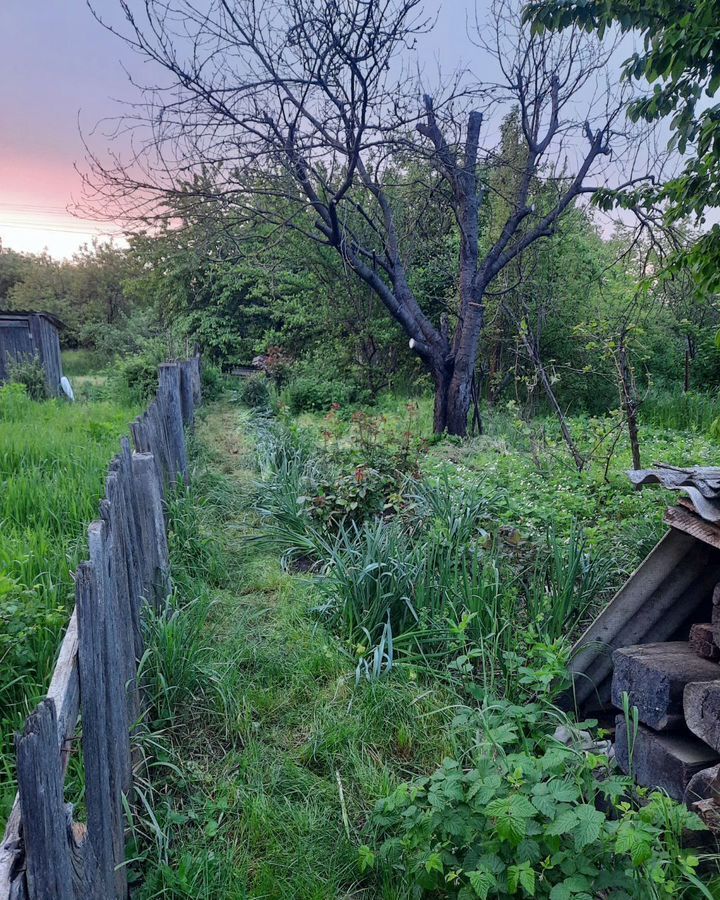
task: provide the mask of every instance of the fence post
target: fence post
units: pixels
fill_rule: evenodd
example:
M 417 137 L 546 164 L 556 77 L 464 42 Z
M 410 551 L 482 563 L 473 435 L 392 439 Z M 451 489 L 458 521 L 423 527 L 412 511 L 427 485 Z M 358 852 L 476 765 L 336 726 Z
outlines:
M 75 900 L 72 876 L 72 868 L 66 834 L 63 795 L 63 776 L 58 748 L 57 727 L 54 702 L 46 698 L 28 718 L 22 735 L 18 734 L 16 739 L 18 780 L 26 861 L 26 874 L 29 896 L 34 900 Z
M 186 360 L 179 363 L 180 373 L 180 389 L 182 420 L 185 427 L 192 427 L 194 423 L 194 400 L 193 377 L 193 365 L 192 360 Z
M 141 556 L 144 561 L 144 595 L 157 611 L 163 606 L 171 590 L 169 555 L 160 488 L 157 472 L 153 455 L 148 453 L 135 453 L 132 457 L 133 476 L 140 517 L 141 544 Z
M 122 794 L 129 794 L 132 774 L 131 763 L 126 673 L 127 669 L 123 654 L 126 645 L 121 632 L 121 618 L 118 613 L 116 593 L 113 584 L 112 554 L 105 521 L 92 522 L 88 531 L 90 554 L 98 597 L 98 607 L 104 611 L 103 646 L 105 681 L 105 727 L 110 795 L 109 821 L 111 827 L 116 889 L 119 895 L 126 877 L 124 866 L 124 813 L 122 803 Z M 101 508 L 102 513 L 108 502 L 103 501 Z
M 171 469 L 170 476 L 174 483 L 180 474 L 188 484 L 188 469 L 180 397 L 180 366 L 176 363 L 169 363 L 159 366 L 159 383 L 158 400 L 162 409 L 167 431 L 170 454 Z
M 76 602 L 79 630 L 79 660 L 83 726 L 82 741 L 89 838 L 97 860 L 100 880 L 104 889 L 103 897 L 116 896 L 113 849 L 113 833 L 109 811 L 113 808 L 110 786 L 110 749 L 107 743 L 107 726 L 105 616 L 106 611 L 99 595 L 94 571 L 91 563 L 82 563 L 76 573 Z

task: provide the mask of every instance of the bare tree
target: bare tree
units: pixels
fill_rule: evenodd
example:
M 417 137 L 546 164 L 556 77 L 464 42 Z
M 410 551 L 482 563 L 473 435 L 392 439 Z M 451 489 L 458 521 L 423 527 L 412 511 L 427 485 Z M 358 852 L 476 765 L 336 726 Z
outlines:
M 496 79 L 478 81 L 460 72 L 435 91 L 421 89 L 422 75 L 413 74 L 409 62 L 416 39 L 433 27 L 416 0 L 117 0 L 120 20 L 114 23 L 93 10 L 99 20 L 160 71 L 158 85 L 140 87 L 140 99 L 121 120 L 117 133 L 132 132 L 133 154 L 127 159 L 90 153 L 86 182 L 96 204 L 117 212 L 117 203 L 146 219 L 172 208 L 177 198 L 224 204 L 239 220 L 261 217 L 334 247 L 354 275 L 365 282 L 407 334 L 411 348 L 421 358 L 436 383 L 434 430 L 465 435 L 488 287 L 505 267 L 535 241 L 553 234 L 560 217 L 578 198 L 608 184 L 612 171 L 626 184 L 637 180 L 622 156 L 628 145 L 620 125 L 624 99 L 607 83 L 605 69 L 609 54 L 593 38 L 570 31 L 559 35 L 531 35 L 508 0 L 495 4 L 489 27 L 478 20 L 473 24 L 478 50 L 475 70 L 497 73 Z M 460 238 L 456 303 L 435 321 L 413 293 L 407 251 L 409 224 L 403 216 L 400 184 L 414 162 L 434 170 L 433 199 L 445 198 L 452 208 Z M 512 195 L 505 198 L 505 217 L 491 246 L 480 253 L 480 218 L 498 138 L 493 121 L 513 107 L 519 108 L 525 147 Z M 551 177 L 556 188 L 552 202 L 533 206 L 533 185 Z

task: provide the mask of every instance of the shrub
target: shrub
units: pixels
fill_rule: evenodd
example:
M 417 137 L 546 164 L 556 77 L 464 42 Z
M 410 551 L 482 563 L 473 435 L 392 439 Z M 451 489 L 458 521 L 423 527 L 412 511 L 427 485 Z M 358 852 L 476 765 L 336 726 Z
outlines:
M 240 387 L 240 399 L 248 406 L 254 408 L 265 408 L 269 407 L 271 394 L 270 389 L 270 385 L 267 378 L 264 374 L 258 373 L 242 379 Z
M 26 356 L 14 361 L 10 361 L 8 365 L 9 381 L 13 383 L 24 385 L 28 395 L 32 399 L 38 401 L 45 400 L 49 397 L 45 372 L 40 359 L 36 356 Z
M 224 380 L 221 369 L 217 366 L 211 363 L 201 360 L 201 382 L 204 401 L 211 401 L 219 398 L 223 391 L 224 387 Z
M 432 775 L 405 783 L 378 804 L 372 821 L 383 839 L 376 853 L 367 846 L 361 849 L 361 866 L 374 866 L 378 857 L 415 896 L 458 898 L 504 898 L 510 896 L 586 900 L 599 895 L 635 898 L 670 896 L 716 896 L 717 880 L 704 889 L 696 873 L 701 861 L 693 851 L 682 849 L 684 830 L 705 830 L 697 817 L 662 794 L 654 794 L 641 806 L 626 801 L 634 790 L 631 779 L 616 775 L 603 752 L 583 751 L 577 730 L 564 723 L 573 738 L 569 747 L 555 738 L 553 728 L 562 715 L 544 702 L 496 702 L 477 710 L 463 710 L 454 721 L 459 737 L 473 731 L 477 737 L 468 753 L 469 765 L 448 758 Z
M 352 388 L 343 382 L 328 380 L 321 380 L 304 374 L 293 379 L 283 391 L 282 399 L 287 405 L 291 413 L 296 414 L 308 411 L 326 411 L 335 403 L 345 405 L 353 399 Z
M 141 404 L 154 397 L 158 387 L 158 367 L 165 359 L 165 354 L 153 351 L 137 356 L 128 357 L 117 362 L 114 368 L 112 377 L 117 395 L 133 403 Z

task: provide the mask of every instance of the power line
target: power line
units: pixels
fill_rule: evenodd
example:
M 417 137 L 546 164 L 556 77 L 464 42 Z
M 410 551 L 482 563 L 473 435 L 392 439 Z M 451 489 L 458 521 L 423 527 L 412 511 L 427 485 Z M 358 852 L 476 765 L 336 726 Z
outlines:
M 16 228 L 37 231 L 50 231 L 62 233 L 75 234 L 119 235 L 121 230 L 113 231 L 100 231 L 92 227 L 73 226 L 65 227 L 55 224 L 42 222 L 32 223 L 26 222 L 4 221 L 0 221 L 0 227 L 9 228 Z

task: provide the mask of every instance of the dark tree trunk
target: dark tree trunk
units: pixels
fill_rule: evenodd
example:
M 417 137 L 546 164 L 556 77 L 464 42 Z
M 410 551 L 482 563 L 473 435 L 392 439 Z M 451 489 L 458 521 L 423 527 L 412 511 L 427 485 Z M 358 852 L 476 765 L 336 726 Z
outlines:
M 632 455 L 633 469 L 638 471 L 642 468 L 641 463 L 638 421 L 638 406 L 637 393 L 634 375 L 625 342 L 625 336 L 621 333 L 618 351 L 618 369 L 620 377 L 620 400 L 626 419 Z
M 449 434 L 465 437 L 467 435 L 468 421 L 472 389 L 472 372 L 459 372 L 456 368 L 449 387 L 447 406 L 447 421 L 446 426 Z
M 445 432 L 447 428 L 448 414 L 448 396 L 450 381 L 450 374 L 444 371 L 434 373 L 435 391 L 433 430 L 435 434 L 441 434 Z
M 435 389 L 434 420 L 433 428 L 436 434 L 446 433 L 463 437 L 467 436 L 469 411 L 472 398 L 472 373 L 466 376 L 461 376 L 457 370 L 450 369 L 440 373 L 434 373 Z M 482 423 L 478 420 L 478 429 L 482 432 Z

